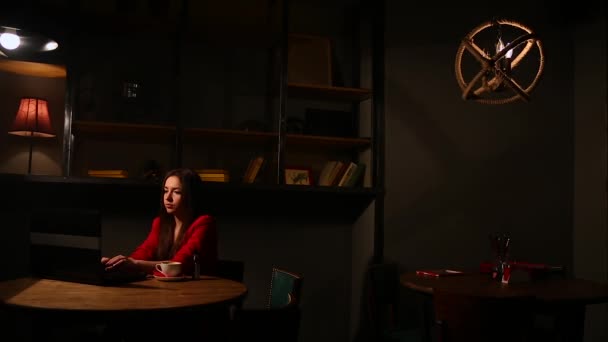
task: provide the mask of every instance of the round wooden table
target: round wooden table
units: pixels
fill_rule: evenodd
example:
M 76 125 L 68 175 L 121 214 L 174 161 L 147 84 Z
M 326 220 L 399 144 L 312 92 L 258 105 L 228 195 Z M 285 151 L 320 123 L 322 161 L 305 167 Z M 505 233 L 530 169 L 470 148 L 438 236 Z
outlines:
M 533 281 L 523 281 L 506 284 L 491 279 L 490 275 L 476 273 L 435 277 L 418 275 L 414 272 L 409 272 L 401 275 L 400 280 L 402 286 L 422 293 L 431 294 L 436 290 L 475 297 L 500 298 L 532 297 L 541 302 L 557 304 L 594 304 L 608 302 L 608 284 L 581 279 L 556 278 Z
M 446 294 L 453 297 L 472 298 L 506 303 L 527 300 L 531 300 L 535 312 L 549 314 L 555 318 L 555 325 L 558 332 L 568 341 L 583 341 L 585 309 L 588 304 L 608 303 L 608 284 L 581 279 L 553 278 L 531 281 L 520 281 L 504 284 L 491 278 L 489 274 L 482 274 L 476 273 L 435 277 L 418 275 L 414 272 L 409 272 L 401 275 L 400 280 L 401 285 L 416 292 L 428 295 L 433 298 L 436 293 Z M 462 303 L 452 304 L 440 306 L 444 309 L 455 309 L 463 307 Z M 435 301 L 435 311 L 439 305 Z M 430 317 L 425 317 L 428 322 Z
M 177 282 L 160 281 L 153 278 L 135 282 L 112 286 L 100 286 L 45 279 L 23 278 L 0 282 L 0 316 L 5 315 L 5 322 L 0 322 L 0 329 L 11 330 L 23 340 L 61 340 L 67 339 L 86 340 L 99 337 L 97 328 L 101 327 L 103 333 L 118 339 L 127 336 L 136 340 L 143 339 L 142 333 L 157 337 L 167 334 L 171 336 L 178 336 L 171 330 L 157 332 L 159 322 L 172 322 L 171 326 L 189 326 L 202 332 L 214 329 L 221 334 L 225 334 L 230 306 L 241 302 L 247 294 L 247 286 L 238 282 L 218 277 L 202 276 L 197 280 L 189 279 Z M 177 333 L 190 333 L 189 330 L 179 329 Z M 84 337 L 78 334 L 93 334 L 93 337 Z M 69 334 L 77 334 L 75 338 Z
M 248 293 L 245 284 L 223 278 L 204 276 L 197 280 L 187 280 L 176 282 L 159 281 L 153 278 L 115 286 L 99 286 L 45 279 L 25 278 L 0 282 L 0 303 L 7 306 L 25 309 L 85 312 L 119 312 L 171 310 L 204 308 L 209 306 L 228 305 L 242 299 Z

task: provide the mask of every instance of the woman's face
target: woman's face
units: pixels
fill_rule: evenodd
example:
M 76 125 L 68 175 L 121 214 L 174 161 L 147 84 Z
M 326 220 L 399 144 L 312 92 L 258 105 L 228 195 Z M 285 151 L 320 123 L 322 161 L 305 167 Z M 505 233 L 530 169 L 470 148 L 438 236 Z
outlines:
M 183 209 L 181 205 L 182 197 L 182 185 L 180 179 L 176 176 L 171 176 L 166 179 L 164 186 L 164 195 L 163 200 L 166 211 L 170 214 L 179 214 Z

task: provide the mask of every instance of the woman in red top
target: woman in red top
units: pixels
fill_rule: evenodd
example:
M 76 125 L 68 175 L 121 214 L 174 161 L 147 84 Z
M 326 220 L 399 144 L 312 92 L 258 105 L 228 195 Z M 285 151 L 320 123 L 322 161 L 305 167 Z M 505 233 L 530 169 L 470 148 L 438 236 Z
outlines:
M 178 261 L 182 263 L 183 274 L 193 274 L 193 255 L 198 255 L 201 274 L 214 274 L 217 261 L 217 233 L 213 217 L 201 214 L 197 202 L 201 180 L 197 173 L 186 168 L 169 171 L 166 175 L 163 182 L 160 210 L 159 216 L 153 220 L 151 231 L 145 241 L 129 256 L 118 255 L 111 258 L 101 258 L 107 270 L 114 270 L 126 272 L 141 272 L 149 274 L 154 273 L 155 265 L 163 261 Z

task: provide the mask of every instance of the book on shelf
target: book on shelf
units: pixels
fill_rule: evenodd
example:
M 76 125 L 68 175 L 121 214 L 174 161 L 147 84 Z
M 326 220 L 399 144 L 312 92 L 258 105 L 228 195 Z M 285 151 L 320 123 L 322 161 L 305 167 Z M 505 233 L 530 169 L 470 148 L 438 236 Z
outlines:
M 113 178 L 127 178 L 128 176 L 128 171 L 124 170 L 116 169 L 91 169 L 87 171 L 88 176 L 94 177 Z
M 365 172 L 366 166 L 366 164 L 362 163 L 357 163 L 356 168 L 346 180 L 343 185 L 345 187 L 353 187 L 358 185 L 361 181 Z
M 217 177 L 207 177 L 201 176 L 201 180 L 204 182 L 229 182 L 230 179 L 229 176 Z
M 353 162 L 349 162 L 346 167 L 337 185 L 337 186 L 342 187 L 344 187 L 348 179 L 351 178 L 355 171 L 357 167 L 357 164 Z
M 262 168 L 264 161 L 264 157 L 262 156 L 253 157 L 250 161 L 243 177 L 243 183 L 248 183 L 250 184 L 255 182 L 255 180 L 259 173 L 261 168 Z
M 344 175 L 351 165 L 351 162 L 345 162 L 341 161 L 339 165 L 339 168 L 335 170 L 335 172 L 334 176 L 332 180 L 331 186 L 339 186 L 340 182 L 342 179 Z
M 230 178 L 228 170 L 222 169 L 197 169 L 195 170 L 203 182 L 229 182 Z
M 331 160 L 326 162 L 321 171 L 319 177 L 318 186 L 327 186 L 350 187 L 356 186 L 362 178 L 366 167 L 364 163 L 347 162 L 338 160 Z
M 337 161 L 328 178 L 328 186 L 332 186 L 337 185 L 342 174 L 345 169 L 345 168 L 349 165 L 342 161 Z
M 327 186 L 331 185 L 331 180 L 330 178 L 332 173 L 338 162 L 339 161 L 333 160 L 331 160 L 326 162 L 320 173 L 317 185 L 322 186 Z
M 207 181 L 222 182 L 228 182 L 230 178 L 229 173 L 227 170 L 214 170 L 209 169 L 205 170 L 196 170 L 198 174 L 202 181 L 207 182 Z
M 251 172 L 252 165 L 255 159 L 256 158 L 251 158 L 249 161 L 249 162 L 244 174 L 243 173 L 242 181 L 243 183 L 247 183 L 249 176 Z
M 198 175 L 202 178 L 229 178 L 229 174 L 210 174 L 198 173 Z

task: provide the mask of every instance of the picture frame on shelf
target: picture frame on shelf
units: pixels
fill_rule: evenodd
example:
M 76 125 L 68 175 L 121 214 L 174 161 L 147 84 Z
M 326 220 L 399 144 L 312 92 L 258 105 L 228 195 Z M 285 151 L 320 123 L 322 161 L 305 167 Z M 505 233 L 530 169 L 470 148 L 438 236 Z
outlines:
M 284 171 L 285 179 L 285 184 L 290 185 L 310 185 L 314 184 L 312 178 L 312 171 L 310 168 L 296 167 L 286 167 Z

